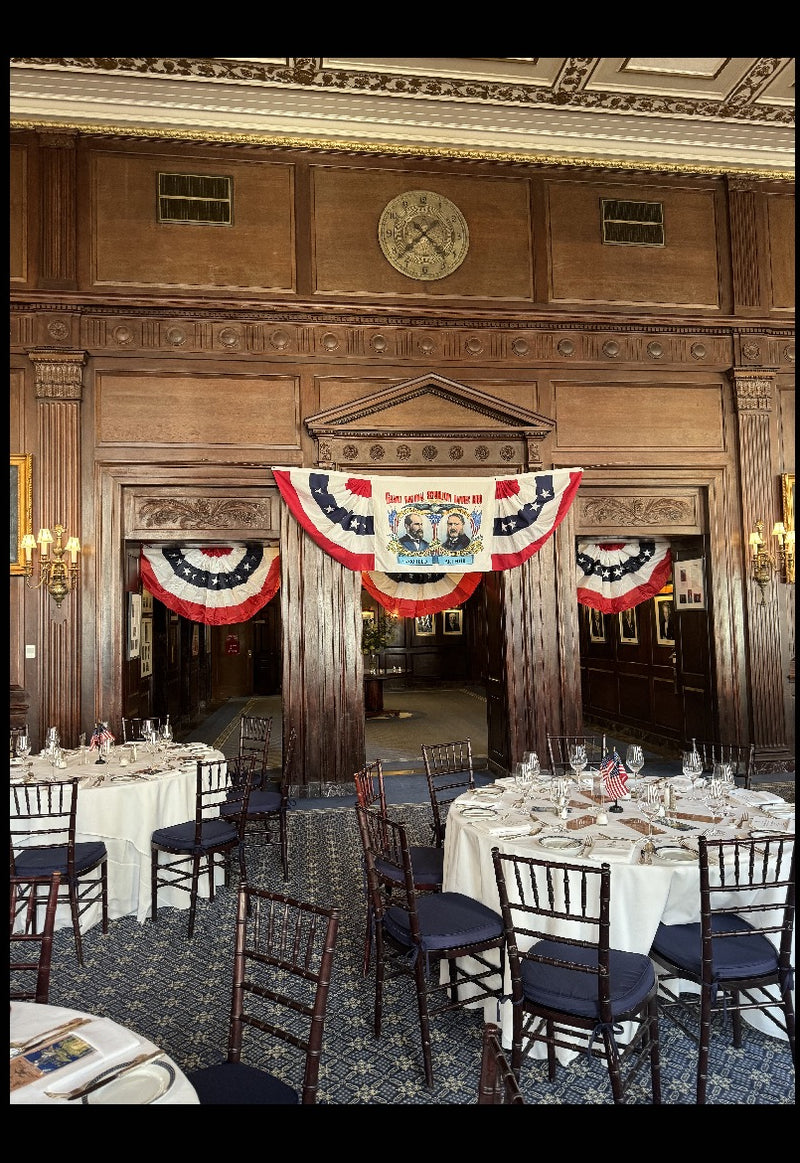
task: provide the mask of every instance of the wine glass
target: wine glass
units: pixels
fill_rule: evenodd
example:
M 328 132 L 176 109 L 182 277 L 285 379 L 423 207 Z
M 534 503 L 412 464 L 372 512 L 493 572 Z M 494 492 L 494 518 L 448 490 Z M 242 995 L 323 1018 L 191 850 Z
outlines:
M 15 745 L 16 756 L 27 759 L 31 752 L 31 746 L 30 737 L 25 733 L 16 734 Z
M 703 775 L 703 764 L 701 756 L 695 749 L 682 752 L 682 769 L 683 773 L 690 781 L 693 790 L 703 786 L 702 773 Z
M 579 744 L 572 744 L 569 750 L 569 763 L 574 775 L 575 782 L 580 786 L 580 774 L 586 767 L 588 763 L 588 758 L 585 745 Z
M 636 779 L 644 764 L 644 758 L 642 746 L 638 744 L 631 744 L 627 746 L 626 755 L 626 765 Z

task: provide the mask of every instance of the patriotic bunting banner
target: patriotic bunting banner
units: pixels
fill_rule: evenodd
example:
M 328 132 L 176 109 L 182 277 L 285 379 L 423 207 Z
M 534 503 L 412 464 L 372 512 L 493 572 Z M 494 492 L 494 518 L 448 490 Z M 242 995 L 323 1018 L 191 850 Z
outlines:
M 314 469 L 276 469 L 271 469 L 282 496 L 293 515 L 316 543 L 347 568 L 364 572 L 420 574 L 485 572 L 513 568 L 531 557 L 552 534 L 568 511 L 581 481 L 582 469 L 563 469 L 498 478 L 450 478 L 364 477 Z
M 463 574 L 385 574 L 378 572 L 362 573 L 362 585 L 391 614 L 398 617 L 415 617 L 457 607 L 464 603 L 476 589 L 482 575 L 478 572 Z
M 579 603 L 606 613 L 616 613 L 637 605 L 659 592 L 670 577 L 672 558 L 668 540 L 661 538 L 650 539 L 602 541 L 579 540 L 577 553 L 578 579 L 577 595 Z
M 213 625 L 224 625 L 246 621 L 274 596 L 280 586 L 280 562 L 278 549 L 254 545 L 235 544 L 230 546 L 194 548 L 144 545 L 141 554 L 141 575 L 143 584 L 154 596 L 171 610 L 195 622 Z

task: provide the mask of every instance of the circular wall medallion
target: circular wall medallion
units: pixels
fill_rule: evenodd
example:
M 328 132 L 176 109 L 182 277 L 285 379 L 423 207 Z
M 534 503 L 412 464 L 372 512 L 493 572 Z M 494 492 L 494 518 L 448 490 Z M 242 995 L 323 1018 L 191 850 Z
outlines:
M 397 196 L 388 203 L 381 214 L 378 229 L 378 240 L 385 257 L 396 270 L 413 279 L 428 281 L 440 279 L 454 272 L 464 262 L 469 246 L 469 233 L 465 218 L 454 203 L 440 194 L 422 190 L 411 190 Z

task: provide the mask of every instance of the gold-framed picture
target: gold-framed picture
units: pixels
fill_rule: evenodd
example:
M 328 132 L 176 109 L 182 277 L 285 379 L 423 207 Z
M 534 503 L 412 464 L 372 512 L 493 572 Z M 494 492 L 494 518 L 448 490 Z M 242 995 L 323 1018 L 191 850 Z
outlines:
M 153 621 L 152 617 L 142 618 L 141 625 L 140 654 L 140 677 L 144 678 L 152 676 L 153 670 Z
M 141 607 L 143 616 L 151 616 L 154 611 L 154 597 L 147 589 L 143 587 L 141 593 L 142 601 L 142 605 Z
M 461 609 L 448 609 L 443 611 L 443 633 L 446 635 L 462 635 L 463 631 L 463 614 Z
M 25 555 L 20 543 L 23 536 L 32 533 L 32 454 L 10 454 L 10 575 L 22 575 L 25 571 Z
M 621 644 L 638 645 L 639 641 L 638 628 L 638 617 L 636 607 L 632 607 L 618 613 L 619 635 Z
M 794 503 L 795 497 L 795 473 L 783 473 L 781 477 L 782 505 L 782 518 L 786 532 L 795 533 L 794 515 L 795 507 Z M 786 581 L 793 585 L 795 581 L 794 543 L 791 544 L 792 553 L 787 557 L 786 568 Z
M 673 593 L 655 596 L 654 602 L 656 629 L 656 644 L 666 646 L 675 646 L 675 610 Z
M 606 643 L 606 638 L 605 620 L 602 611 L 590 607 L 587 612 L 589 631 L 589 641 L 595 643 Z

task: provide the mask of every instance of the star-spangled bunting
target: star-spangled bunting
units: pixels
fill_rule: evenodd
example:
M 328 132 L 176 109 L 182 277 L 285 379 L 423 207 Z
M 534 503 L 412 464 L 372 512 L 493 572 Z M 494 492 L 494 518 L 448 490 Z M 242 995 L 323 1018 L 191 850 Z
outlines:
M 619 755 L 616 750 L 605 756 L 600 765 L 599 771 L 608 797 L 617 800 L 627 794 L 627 772 Z
M 213 625 L 225 625 L 246 621 L 265 605 L 276 593 L 280 584 L 280 561 L 278 548 L 240 544 L 218 547 L 189 548 L 185 547 L 166 547 L 151 544 L 141 547 L 141 576 L 144 587 L 171 610 L 195 622 Z
M 425 478 L 369 477 L 316 469 L 272 468 L 280 493 L 295 518 L 319 546 L 346 567 L 363 572 L 423 574 L 486 572 L 513 568 L 531 557 L 554 532 L 570 508 L 582 478 L 582 469 L 561 469 L 503 477 L 479 478 Z M 417 514 L 424 530 L 421 538 L 406 549 L 402 539 L 408 531 L 406 520 Z M 460 542 L 448 548 L 448 517 L 455 515 L 459 521 Z
M 659 592 L 669 578 L 672 567 L 672 557 L 668 540 L 662 538 L 621 540 L 579 540 L 577 552 L 578 581 L 577 594 L 579 603 L 606 613 L 615 613 L 634 607 Z
M 461 606 L 476 589 L 482 576 L 480 572 L 461 574 L 386 574 L 378 572 L 362 573 L 362 585 L 392 615 L 398 617 L 415 617 Z

